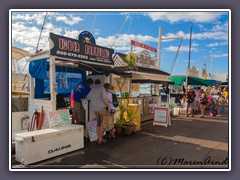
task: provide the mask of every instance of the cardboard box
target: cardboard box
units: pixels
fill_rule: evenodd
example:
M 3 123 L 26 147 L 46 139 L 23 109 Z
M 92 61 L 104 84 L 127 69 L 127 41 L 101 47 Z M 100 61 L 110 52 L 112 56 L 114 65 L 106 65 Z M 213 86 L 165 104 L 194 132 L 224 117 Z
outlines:
M 23 133 L 19 133 L 15 135 L 16 147 L 16 161 L 26 165 L 34 163 L 54 157 L 60 155 L 73 151 L 83 148 L 84 146 L 83 126 L 79 125 L 70 125 L 70 126 L 54 128 L 45 129 L 28 132 Z
M 114 127 L 114 116 L 103 116 L 103 119 L 102 126 L 105 131 L 109 131 L 113 129 Z

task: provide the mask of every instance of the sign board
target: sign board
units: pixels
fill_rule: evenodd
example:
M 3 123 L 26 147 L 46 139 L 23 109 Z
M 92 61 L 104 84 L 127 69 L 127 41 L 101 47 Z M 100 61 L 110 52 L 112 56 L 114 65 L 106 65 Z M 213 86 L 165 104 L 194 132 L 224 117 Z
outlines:
M 151 54 L 147 51 L 145 50 L 141 52 L 140 56 L 135 57 L 137 58 L 137 61 L 138 65 L 139 65 L 143 67 L 147 67 L 154 66 L 155 64 L 155 60 L 151 58 Z
M 96 132 L 97 126 L 97 121 L 93 120 L 95 121 L 87 121 L 86 124 L 86 128 L 89 136 L 90 142 L 96 141 L 97 139 L 97 130 Z
M 88 37 L 88 42 L 86 37 L 85 40 L 87 41 L 81 41 L 74 39 L 62 36 L 57 35 L 52 33 L 50 33 L 50 55 L 55 56 L 61 58 L 66 58 L 76 60 L 80 60 L 88 62 L 94 62 L 103 64 L 112 65 L 114 64 L 112 58 L 114 51 L 113 49 L 108 48 L 92 44 L 90 39 Z
M 157 52 L 157 49 L 153 47 L 140 43 L 133 40 L 131 40 L 131 45 L 133 45 L 149 50 L 155 52 Z
M 61 110 L 49 111 L 48 115 L 49 117 L 49 127 L 51 128 L 56 127 L 60 127 L 64 126 L 71 125 L 69 110 L 67 109 L 63 109 Z
M 170 125 L 170 117 L 169 108 L 167 107 L 154 107 L 154 116 L 153 125 L 158 125 L 168 127 L 166 126 Z

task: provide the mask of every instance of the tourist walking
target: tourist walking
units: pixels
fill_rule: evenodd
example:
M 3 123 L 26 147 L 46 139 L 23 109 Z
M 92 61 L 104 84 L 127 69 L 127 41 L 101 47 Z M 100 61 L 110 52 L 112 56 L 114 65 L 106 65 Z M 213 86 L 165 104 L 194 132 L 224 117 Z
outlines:
M 194 90 L 193 92 L 193 88 L 192 86 L 188 86 L 187 90 L 185 94 L 186 104 L 186 116 L 187 118 L 190 114 L 190 117 L 193 117 L 193 111 L 194 105 L 195 95 L 196 97 Z M 189 114 L 188 112 L 189 109 Z

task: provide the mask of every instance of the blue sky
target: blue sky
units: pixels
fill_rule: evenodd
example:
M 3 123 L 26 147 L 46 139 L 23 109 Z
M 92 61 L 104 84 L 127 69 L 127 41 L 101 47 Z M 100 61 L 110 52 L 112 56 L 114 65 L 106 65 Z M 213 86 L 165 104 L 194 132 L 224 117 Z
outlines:
M 191 66 L 196 66 L 201 71 L 205 62 L 206 63 L 208 72 L 211 73 L 211 55 L 213 56 L 214 64 L 214 74 L 228 73 L 228 37 L 229 31 L 228 12 L 218 11 L 213 11 L 201 12 L 191 11 L 185 12 L 152 10 L 150 11 L 133 11 L 129 10 L 116 12 L 116 11 L 109 12 L 103 11 L 99 12 L 89 11 L 84 12 L 78 11 L 67 11 L 63 12 L 57 11 L 47 13 L 46 19 L 39 45 L 39 49 L 48 50 L 48 40 L 49 32 L 51 32 L 68 37 L 75 38 L 81 30 L 85 30 L 91 32 L 94 36 L 97 44 L 106 47 L 113 47 L 115 52 L 130 53 L 130 40 L 134 40 L 156 48 L 158 48 L 158 43 L 159 27 L 162 27 L 162 34 L 161 63 L 160 68 L 168 73 L 175 57 L 179 45 L 182 39 L 163 40 L 167 38 L 183 37 L 181 47 L 172 74 L 184 74 L 189 54 L 190 30 L 190 22 L 192 22 L 192 37 Z M 13 10 L 11 15 L 12 23 L 12 45 L 26 50 L 30 52 L 35 52 L 40 32 L 46 12 L 18 12 Z M 139 54 L 143 49 L 134 46 L 133 51 Z M 24 67 L 25 63 L 22 59 L 19 65 Z

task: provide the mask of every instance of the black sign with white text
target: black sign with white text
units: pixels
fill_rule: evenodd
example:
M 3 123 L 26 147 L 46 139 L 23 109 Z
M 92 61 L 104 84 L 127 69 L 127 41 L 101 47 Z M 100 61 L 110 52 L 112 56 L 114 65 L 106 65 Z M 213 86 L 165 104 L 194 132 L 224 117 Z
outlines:
M 81 60 L 91 62 L 101 63 L 106 65 L 113 65 L 114 63 L 112 59 L 112 56 L 114 52 L 114 50 L 112 49 L 96 45 L 92 45 L 87 43 L 82 43 L 78 40 L 62 36 L 57 35 L 52 33 L 50 33 L 50 55 L 65 58 L 77 60 Z

